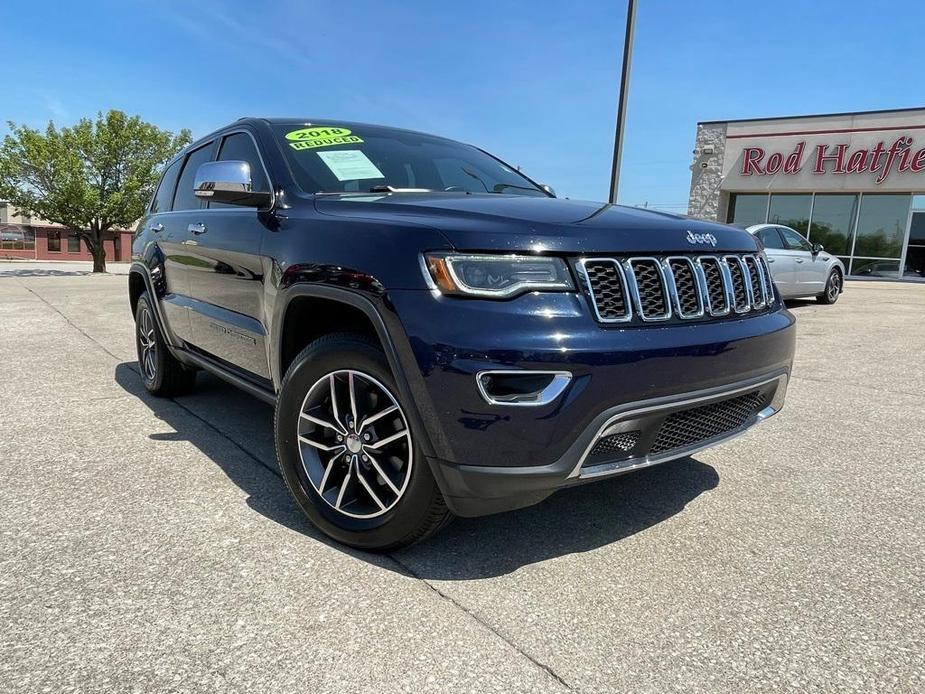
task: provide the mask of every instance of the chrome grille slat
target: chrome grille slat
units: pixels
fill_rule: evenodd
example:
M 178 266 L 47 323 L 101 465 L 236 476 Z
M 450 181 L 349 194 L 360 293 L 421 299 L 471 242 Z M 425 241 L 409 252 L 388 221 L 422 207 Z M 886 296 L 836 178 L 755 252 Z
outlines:
M 643 321 L 661 321 L 670 319 L 672 314 L 665 278 L 662 271 L 661 263 L 655 257 L 633 257 L 626 260 L 627 270 L 627 278 L 631 293 L 635 301 L 637 312 Z
M 622 265 L 614 258 L 589 258 L 580 261 L 579 266 L 592 298 L 592 304 L 597 318 L 600 322 L 609 323 L 624 322 L 629 321 L 632 317 L 631 301 L 626 291 L 627 285 Z
M 675 311 L 678 316 L 685 319 L 698 318 L 704 316 L 704 304 L 702 294 L 701 279 L 698 275 L 698 269 L 690 258 L 685 256 L 668 256 L 662 263 L 664 274 L 668 288 L 668 292 L 673 302 Z
M 765 259 L 759 254 L 736 254 L 698 256 L 678 255 L 659 257 L 648 256 L 628 257 L 598 257 L 578 259 L 575 267 L 588 295 L 597 321 L 605 324 L 678 320 L 710 319 L 761 311 L 772 306 L 775 300 L 772 280 Z
M 749 281 L 752 294 L 751 306 L 754 309 L 764 308 L 766 302 L 765 289 L 763 279 L 757 258 L 752 255 L 744 255 L 742 260 L 747 271 Z
M 731 255 L 727 255 L 722 258 L 728 269 L 730 285 L 732 290 L 732 302 L 735 313 L 745 313 L 751 310 L 752 302 L 750 282 L 748 280 L 748 273 L 743 261 L 739 256 Z
M 697 263 L 700 268 L 704 278 L 705 296 L 708 300 L 708 311 L 711 316 L 724 316 L 730 314 L 731 306 L 727 289 L 728 283 L 720 260 L 712 256 L 701 256 L 697 258 Z
M 764 281 L 766 300 L 766 305 L 769 306 L 774 302 L 774 290 L 773 279 L 771 275 L 769 267 L 765 258 L 761 255 L 759 264 L 762 271 Z

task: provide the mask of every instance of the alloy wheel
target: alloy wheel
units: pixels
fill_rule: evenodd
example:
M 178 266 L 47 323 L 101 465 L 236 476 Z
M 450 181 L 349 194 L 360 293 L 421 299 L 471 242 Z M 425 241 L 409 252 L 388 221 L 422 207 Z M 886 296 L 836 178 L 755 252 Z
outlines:
M 836 300 L 840 290 L 840 275 L 836 272 L 830 276 L 828 291 L 828 299 L 832 301 Z
M 413 458 L 412 438 L 406 417 L 397 401 L 385 385 L 370 375 L 356 370 L 344 369 L 329 373 L 317 380 L 308 391 L 302 403 L 297 428 L 299 451 L 304 472 L 309 482 L 326 504 L 339 513 L 352 518 L 373 518 L 385 514 L 399 502 L 409 482 Z
M 139 361 L 145 377 L 149 381 L 154 381 L 156 374 L 156 364 L 157 348 L 154 324 L 150 311 L 145 307 L 141 312 L 138 323 L 137 334 L 139 353 Z

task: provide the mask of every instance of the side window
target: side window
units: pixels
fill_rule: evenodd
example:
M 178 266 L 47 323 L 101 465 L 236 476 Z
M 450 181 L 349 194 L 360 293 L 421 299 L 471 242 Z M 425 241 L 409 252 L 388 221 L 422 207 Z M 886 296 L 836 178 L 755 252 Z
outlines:
M 757 235 L 767 249 L 783 249 L 784 246 L 776 227 L 766 227 L 758 231 Z
M 199 209 L 201 205 L 200 199 L 194 195 L 193 187 L 195 175 L 200 165 L 211 160 L 212 146 L 211 143 L 188 154 L 177 186 L 173 202 L 173 210 Z
M 802 236 L 790 229 L 785 227 L 780 227 L 780 231 L 784 238 L 784 241 L 788 250 L 795 250 L 812 251 L 812 246 Z
M 246 161 L 250 166 L 253 191 L 264 192 L 269 191 L 269 183 L 267 179 L 258 153 L 253 140 L 247 133 L 239 132 L 227 136 L 223 139 L 217 161 Z M 210 202 L 208 207 L 240 207 L 218 202 Z
M 172 200 L 177 179 L 182 161 L 182 157 L 171 164 L 165 171 L 159 184 L 150 209 L 151 213 L 165 212 L 170 210 Z

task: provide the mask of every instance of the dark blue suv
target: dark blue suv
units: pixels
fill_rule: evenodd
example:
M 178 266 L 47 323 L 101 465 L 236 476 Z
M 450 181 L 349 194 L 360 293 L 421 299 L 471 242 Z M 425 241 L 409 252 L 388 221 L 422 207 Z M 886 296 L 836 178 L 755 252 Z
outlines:
M 425 134 L 357 123 L 247 118 L 205 136 L 169 163 L 135 239 L 129 286 L 142 377 L 149 392 L 178 395 L 192 388 L 196 371 L 202 368 L 275 405 L 275 436 L 281 472 L 299 507 L 327 534 L 352 546 L 382 551 L 425 539 L 455 515 L 474 516 L 532 505 L 560 488 L 675 459 L 732 437 L 782 408 L 794 350 L 794 322 L 775 291 L 759 242 L 743 230 L 665 214 L 563 199 L 477 147 Z

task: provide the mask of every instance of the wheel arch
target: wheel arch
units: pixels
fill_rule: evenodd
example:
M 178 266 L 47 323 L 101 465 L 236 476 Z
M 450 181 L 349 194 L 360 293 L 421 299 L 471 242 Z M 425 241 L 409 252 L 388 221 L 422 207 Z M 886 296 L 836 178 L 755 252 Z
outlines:
M 292 360 L 311 340 L 334 331 L 352 331 L 367 335 L 379 342 L 398 387 L 400 396 L 407 405 L 408 415 L 413 418 L 422 434 L 422 447 L 425 455 L 434 456 L 432 432 L 425 424 L 425 418 L 419 406 L 421 399 L 414 394 L 417 389 L 423 392 L 423 385 L 415 390 L 410 381 L 407 363 L 415 364 L 410 348 L 394 338 L 392 330 L 380 311 L 370 299 L 355 292 L 335 287 L 319 285 L 294 285 L 284 290 L 284 296 L 277 299 L 273 322 L 279 328 L 271 332 L 270 347 L 270 369 L 275 389 L 279 390 L 286 371 Z M 408 359 L 401 358 L 402 346 L 408 350 Z M 311 320 L 317 323 L 305 326 L 299 324 Z

